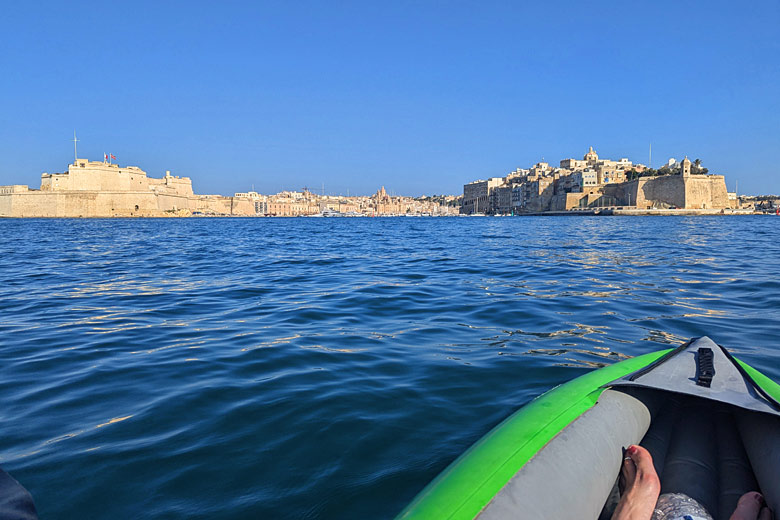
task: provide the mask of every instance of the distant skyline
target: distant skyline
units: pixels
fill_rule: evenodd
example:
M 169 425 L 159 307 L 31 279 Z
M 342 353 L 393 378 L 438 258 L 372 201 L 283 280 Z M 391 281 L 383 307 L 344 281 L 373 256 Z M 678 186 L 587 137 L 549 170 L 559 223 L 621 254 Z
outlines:
M 615 2 L 338 2 L 135 2 L 128 4 L 73 2 L 18 2 L 5 6 L 0 63 L 0 184 L 19 183 L 39 187 L 41 172 L 64 171 L 73 159 L 73 130 L 78 133 L 80 157 L 97 160 L 112 152 L 120 165 L 138 165 L 157 178 L 166 171 L 192 178 L 196 193 L 271 192 L 307 187 L 318 192 L 369 195 L 383 185 L 397 195 L 460 194 L 464 183 L 530 166 L 543 158 L 554 165 L 568 157 L 581 158 L 591 145 L 603 157 L 647 163 L 650 142 L 656 169 L 670 158 L 700 158 L 711 173 L 725 174 L 730 192 L 738 181 L 740 194 L 780 194 L 780 16 L 780 1 L 760 0 L 751 3 L 662 1 L 635 5 Z

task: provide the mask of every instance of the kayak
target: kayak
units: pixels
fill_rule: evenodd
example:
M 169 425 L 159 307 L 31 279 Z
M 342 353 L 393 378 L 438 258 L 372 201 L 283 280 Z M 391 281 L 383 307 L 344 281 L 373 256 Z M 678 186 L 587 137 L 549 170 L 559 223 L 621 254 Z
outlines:
M 780 386 L 762 373 L 738 359 L 707 337 L 695 338 L 676 348 L 640 355 L 594 371 L 548 391 L 514 413 L 468 449 L 417 495 L 396 519 L 578 519 L 609 519 L 618 499 L 617 482 L 625 447 L 637 443 L 650 451 L 662 486 L 661 493 L 684 493 L 704 506 L 715 519 L 728 519 L 741 495 L 749 491 L 760 491 L 773 511 L 780 511 Z

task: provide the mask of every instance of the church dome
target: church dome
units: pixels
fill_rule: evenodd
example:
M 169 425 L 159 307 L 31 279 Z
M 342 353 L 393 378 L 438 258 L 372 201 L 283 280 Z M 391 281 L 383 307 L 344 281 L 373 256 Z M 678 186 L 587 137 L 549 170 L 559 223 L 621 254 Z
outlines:
M 588 161 L 597 161 L 598 159 L 598 154 L 594 151 L 592 146 L 589 147 L 589 152 L 584 155 L 583 160 Z

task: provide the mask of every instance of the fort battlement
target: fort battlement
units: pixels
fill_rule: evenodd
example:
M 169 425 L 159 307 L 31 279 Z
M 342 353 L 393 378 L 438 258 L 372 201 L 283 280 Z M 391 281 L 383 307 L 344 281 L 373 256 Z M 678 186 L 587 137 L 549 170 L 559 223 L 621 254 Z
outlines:
M 251 203 L 242 204 L 236 203 L 233 197 L 211 196 L 201 196 L 194 194 L 190 177 L 172 176 L 168 170 L 162 178 L 148 177 L 146 172 L 137 166 L 122 166 L 101 161 L 92 161 L 77 158 L 64 173 L 42 173 L 40 190 L 33 190 L 24 185 L 0 186 L 0 217 L 145 217 L 189 215 L 197 211 L 219 214 L 254 214 L 254 207 Z
M 149 178 L 146 172 L 136 166 L 121 167 L 117 165 L 99 161 L 90 161 L 83 159 L 77 159 L 68 166 L 68 171 L 64 173 L 43 173 L 41 180 L 41 191 L 116 191 L 120 192 L 135 191 L 145 192 L 163 189 L 168 193 L 189 196 L 193 195 L 192 184 L 188 177 L 172 177 L 168 171 L 162 179 Z

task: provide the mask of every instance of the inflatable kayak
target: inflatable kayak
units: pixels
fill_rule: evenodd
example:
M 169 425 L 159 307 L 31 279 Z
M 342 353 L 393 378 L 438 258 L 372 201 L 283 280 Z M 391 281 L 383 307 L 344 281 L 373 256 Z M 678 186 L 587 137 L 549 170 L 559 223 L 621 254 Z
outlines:
M 684 493 L 704 506 L 715 519 L 728 519 L 743 492 L 760 491 L 774 512 L 780 509 L 780 386 L 705 336 L 690 341 L 677 348 L 649 353 L 596 370 L 553 389 L 530 402 L 493 429 L 442 472 L 399 514 L 398 519 L 609 519 L 617 500 L 617 478 L 622 464 L 622 448 L 637 443 L 650 450 L 664 493 Z

